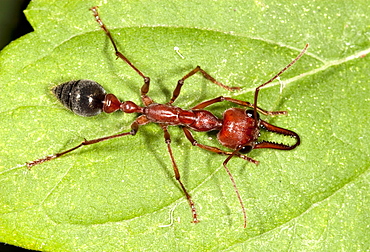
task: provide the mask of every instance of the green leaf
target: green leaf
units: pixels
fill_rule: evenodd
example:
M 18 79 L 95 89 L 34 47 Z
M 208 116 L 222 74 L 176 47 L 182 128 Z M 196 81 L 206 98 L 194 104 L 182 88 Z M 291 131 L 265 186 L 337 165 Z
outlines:
M 364 251 L 369 247 L 368 236 L 370 202 L 369 191 L 369 74 L 370 31 L 368 3 L 306 1 L 298 3 L 267 1 L 262 2 L 230 1 L 103 1 L 77 1 L 34 0 L 25 12 L 35 31 L 10 44 L 0 54 L 1 135 L 0 146 L 0 241 L 31 249 L 50 251 L 175 251 L 228 250 L 232 251 L 265 250 Z M 28 169 L 22 164 L 75 146 L 85 138 L 92 139 L 130 130 L 130 124 L 136 116 L 122 113 L 104 114 L 90 118 L 79 117 L 64 108 L 50 92 L 52 86 L 75 79 L 93 79 L 122 99 L 140 103 L 140 91 L 143 81 L 127 64 L 115 58 L 112 46 L 88 9 L 98 3 L 102 19 L 109 28 L 121 51 L 145 74 L 151 77 L 150 97 L 160 103 L 168 102 L 178 80 L 198 65 L 224 84 L 244 88 L 238 92 L 229 92 L 211 83 L 198 74 L 187 80 L 176 103 L 180 108 L 189 108 L 202 101 L 222 95 L 252 102 L 255 88 L 275 75 L 299 53 L 306 43 L 310 44 L 309 51 L 279 79 L 284 85 L 281 94 L 279 81 L 260 91 L 259 106 L 268 110 L 289 110 L 288 116 L 263 117 L 267 122 L 296 131 L 302 139 L 301 146 L 292 151 L 253 150 L 249 156 L 260 161 L 259 167 L 235 157 L 228 163 L 246 207 L 248 226 L 245 230 L 240 206 L 229 178 L 221 165 L 226 157 L 207 152 L 191 145 L 178 127 L 169 127 L 173 151 L 184 183 L 193 197 L 201 223 L 191 224 L 191 213 L 187 202 L 175 179 L 161 128 L 154 124 L 142 126 L 135 137 L 128 136 L 85 147 L 58 159 Z M 198 142 L 220 147 L 214 134 L 195 133 Z M 225 102 L 208 108 L 217 115 L 233 105 Z M 173 48 L 178 47 L 184 60 Z

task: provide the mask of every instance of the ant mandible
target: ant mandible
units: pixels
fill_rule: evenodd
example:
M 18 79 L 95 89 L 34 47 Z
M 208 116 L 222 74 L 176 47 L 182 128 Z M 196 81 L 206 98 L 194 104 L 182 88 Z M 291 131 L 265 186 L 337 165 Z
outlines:
M 111 113 L 120 110 L 125 113 L 141 113 L 131 125 L 131 131 L 91 140 L 85 140 L 78 145 L 62 152 L 26 163 L 28 168 L 59 157 L 75 150 L 83 146 L 94 144 L 110 139 L 136 134 L 140 126 L 150 123 L 157 123 L 162 128 L 169 155 L 171 159 L 176 179 L 185 195 L 190 206 L 194 223 L 199 222 L 194 202 L 181 180 L 179 171 L 171 149 L 171 139 L 168 130 L 168 126 L 180 126 L 186 137 L 193 145 L 209 151 L 228 156 L 222 164 L 229 176 L 239 201 L 244 216 L 244 228 L 247 224 L 247 218 L 244 205 L 235 181 L 227 165 L 233 155 L 258 165 L 258 161 L 245 155 L 253 149 L 269 148 L 283 150 L 292 150 L 300 144 L 300 139 L 297 133 L 289 130 L 272 125 L 261 119 L 258 112 L 267 115 L 277 115 L 286 114 L 286 111 L 267 111 L 257 106 L 258 94 L 260 89 L 273 81 L 297 61 L 307 50 L 308 44 L 295 59 L 271 79 L 255 89 L 254 104 L 229 97 L 220 96 L 216 98 L 202 102 L 188 110 L 186 110 L 172 105 L 179 95 L 185 80 L 199 72 L 207 79 L 221 87 L 228 90 L 238 90 L 238 87 L 229 87 L 219 82 L 198 66 L 179 80 L 169 102 L 165 104 L 157 104 L 147 95 L 150 84 L 150 78 L 146 76 L 137 68 L 118 50 L 115 42 L 110 32 L 100 18 L 96 6 L 91 9 L 95 18 L 113 45 L 117 58 L 121 58 L 144 79 L 144 83 L 141 89 L 141 98 L 144 106 L 140 106 L 131 101 L 120 102 L 114 94 L 107 94 L 101 85 L 91 80 L 80 80 L 67 82 L 54 87 L 52 91 L 62 104 L 76 114 L 83 116 L 94 116 L 102 112 Z M 217 138 L 220 144 L 233 151 L 225 151 L 215 147 L 197 143 L 190 130 L 201 132 L 218 131 Z M 265 141 L 258 141 L 261 129 L 295 138 L 297 142 L 293 145 L 288 145 Z M 210 112 L 204 109 L 209 106 L 224 101 L 228 101 L 235 104 L 251 108 L 252 109 L 230 108 L 224 112 L 222 118 L 218 118 Z

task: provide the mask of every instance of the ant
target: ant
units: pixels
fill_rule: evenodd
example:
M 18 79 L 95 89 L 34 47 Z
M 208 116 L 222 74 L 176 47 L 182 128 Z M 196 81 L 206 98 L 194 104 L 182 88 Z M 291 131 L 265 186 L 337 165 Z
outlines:
M 59 101 L 66 107 L 76 114 L 82 116 L 95 116 L 102 112 L 111 113 L 120 110 L 125 113 L 136 113 L 140 114 L 131 125 L 131 131 L 91 140 L 85 140 L 78 145 L 65 151 L 26 163 L 29 169 L 34 166 L 57 158 L 73 151 L 83 146 L 90 145 L 111 139 L 129 135 L 135 136 L 140 126 L 150 123 L 157 123 L 162 129 L 176 179 L 186 197 L 191 209 L 193 223 L 199 222 L 195 205 L 191 197 L 181 180 L 179 170 L 172 152 L 170 135 L 168 131 L 168 126 L 180 126 L 186 137 L 193 146 L 197 146 L 205 150 L 228 156 L 222 164 L 230 178 L 241 207 L 244 219 L 244 228 L 247 224 L 247 218 L 244 205 L 235 181 L 227 165 L 231 158 L 236 156 L 257 165 L 258 161 L 245 155 L 253 149 L 269 148 L 283 150 L 292 150 L 300 144 L 300 138 L 297 133 L 270 124 L 259 117 L 259 113 L 269 116 L 287 114 L 287 111 L 267 111 L 257 106 L 258 94 L 260 89 L 273 81 L 295 63 L 307 51 L 308 43 L 296 58 L 271 79 L 255 89 L 254 104 L 229 97 L 220 96 L 200 103 L 188 110 L 172 105 L 179 95 L 185 80 L 199 72 L 207 79 L 221 87 L 228 90 L 239 90 L 240 88 L 227 86 L 219 82 L 198 66 L 191 71 L 178 81 L 169 102 L 164 104 L 155 103 L 147 94 L 150 86 L 150 78 L 146 76 L 118 50 L 115 42 L 110 32 L 101 19 L 96 6 L 91 9 L 96 20 L 109 39 L 114 48 L 116 56 L 125 62 L 143 78 L 144 83 L 141 89 L 141 100 L 145 106 L 140 106 L 131 101 L 121 102 L 114 94 L 107 94 L 101 85 L 91 80 L 80 80 L 67 82 L 54 87 L 52 91 Z M 191 130 L 201 132 L 218 131 L 217 138 L 220 144 L 232 150 L 225 151 L 216 147 L 200 144 L 192 135 Z M 266 141 L 258 141 L 260 129 L 295 138 L 297 142 L 293 145 L 288 145 Z M 227 101 L 251 109 L 233 108 L 227 109 L 223 114 L 222 118 L 217 117 L 204 108 L 223 101 Z

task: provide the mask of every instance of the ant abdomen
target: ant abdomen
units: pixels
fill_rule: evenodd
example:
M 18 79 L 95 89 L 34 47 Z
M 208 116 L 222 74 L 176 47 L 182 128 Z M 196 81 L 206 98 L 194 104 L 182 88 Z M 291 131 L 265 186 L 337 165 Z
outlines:
M 102 86 L 96 82 L 89 80 L 74 80 L 76 81 L 71 81 L 58 85 L 51 89 L 53 93 L 62 104 L 76 114 L 82 116 L 86 117 L 93 116 L 97 115 L 101 113 L 103 108 L 103 103 L 106 93 Z

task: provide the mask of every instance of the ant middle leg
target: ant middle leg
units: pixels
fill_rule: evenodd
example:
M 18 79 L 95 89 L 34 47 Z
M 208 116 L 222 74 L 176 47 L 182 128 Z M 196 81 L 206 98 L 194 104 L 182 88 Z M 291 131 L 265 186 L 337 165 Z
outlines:
M 221 87 L 230 91 L 236 90 L 240 90 L 240 87 L 230 87 L 225 85 L 218 81 L 210 75 L 199 66 L 198 66 L 195 68 L 187 74 L 181 79 L 179 80 L 175 89 L 173 92 L 173 95 L 169 102 L 169 104 L 171 104 L 176 100 L 180 93 L 180 92 L 185 80 L 192 76 L 198 72 L 201 72 L 204 77 L 214 83 Z
M 76 146 L 62 152 L 47 156 L 43 158 L 37 159 L 33 161 L 29 162 L 26 163 L 27 168 L 30 169 L 34 166 L 51 160 L 55 159 L 73 151 L 80 148 L 80 147 L 90 145 L 104 141 L 111 139 L 120 137 L 128 135 L 134 135 L 138 132 L 139 125 L 143 125 L 149 122 L 145 117 L 146 116 L 139 116 L 131 125 L 131 131 L 113 135 L 95 139 L 91 140 L 86 140 L 86 138 L 83 142 Z
M 191 196 L 186 189 L 181 180 L 180 175 L 178 168 L 178 167 L 174 158 L 171 146 L 171 140 L 170 135 L 167 129 L 167 126 L 162 124 L 161 126 L 164 132 L 164 136 L 167 147 L 171 160 L 175 175 L 176 180 L 179 182 L 180 186 L 186 197 L 190 206 L 192 212 L 193 220 L 192 222 L 194 223 L 198 223 L 199 221 L 197 217 L 197 213 L 196 210 L 195 205 L 191 197 Z
M 267 111 L 260 108 L 257 105 L 258 94 L 261 88 L 265 86 L 270 83 L 276 79 L 289 68 L 296 62 L 301 58 L 306 51 L 309 45 L 307 43 L 304 48 L 297 57 L 293 60 L 285 67 L 278 73 L 276 75 L 266 82 L 262 84 L 255 89 L 254 102 L 254 104 L 247 102 L 235 99 L 229 97 L 225 97 L 221 96 L 207 101 L 205 101 L 193 107 L 192 109 L 202 109 L 215 103 L 221 102 L 226 100 L 236 104 L 244 106 L 255 109 L 255 114 L 257 110 L 258 111 L 263 114 L 266 115 L 276 115 L 287 114 L 287 112 L 285 111 Z M 186 75 L 184 78 L 187 77 Z

